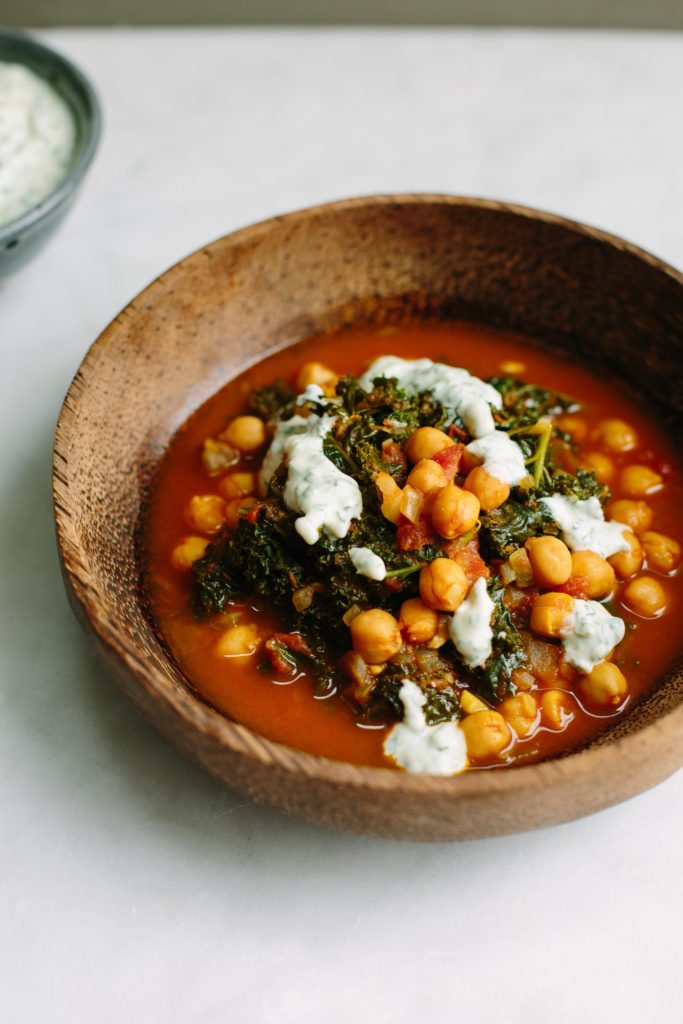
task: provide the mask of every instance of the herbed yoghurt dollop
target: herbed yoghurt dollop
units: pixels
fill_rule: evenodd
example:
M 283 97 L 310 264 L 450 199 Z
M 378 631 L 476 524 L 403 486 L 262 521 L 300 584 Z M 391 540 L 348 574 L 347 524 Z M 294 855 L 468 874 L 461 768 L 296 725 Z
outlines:
M 12 222 L 36 207 L 57 189 L 67 176 L 73 157 L 76 135 L 75 123 L 67 105 L 50 84 L 29 68 L 21 64 L 0 61 L 0 227 Z

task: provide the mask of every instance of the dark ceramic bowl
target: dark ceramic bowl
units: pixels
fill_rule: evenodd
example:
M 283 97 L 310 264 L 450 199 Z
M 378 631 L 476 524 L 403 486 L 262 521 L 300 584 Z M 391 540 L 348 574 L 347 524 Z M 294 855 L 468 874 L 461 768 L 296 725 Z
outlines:
M 674 772 L 683 762 L 683 659 L 672 665 L 628 715 L 585 749 L 554 760 L 503 771 L 468 772 L 450 779 L 337 762 L 277 744 L 220 714 L 200 699 L 156 632 L 141 586 L 138 535 L 159 462 L 176 429 L 203 401 L 255 362 L 307 336 L 357 323 L 389 324 L 419 318 L 465 319 L 530 335 L 551 352 L 575 351 L 600 372 L 629 380 L 667 418 L 673 438 L 680 443 L 683 418 L 683 275 L 628 243 L 588 227 L 531 209 L 457 196 L 371 196 L 304 210 L 236 232 L 187 257 L 156 280 L 113 320 L 85 357 L 66 398 L 57 430 L 54 457 L 54 499 L 58 541 L 67 589 L 76 613 L 127 694 L 163 733 L 208 770 L 246 797 L 314 822 L 363 833 L 411 839 L 463 839 L 525 830 L 576 818 L 639 793 Z
M 74 118 L 76 129 L 76 137 L 71 167 L 67 176 L 58 187 L 39 204 L 20 217 L 0 227 L 0 279 L 22 266 L 41 248 L 61 222 L 75 198 L 98 145 L 101 128 L 101 111 L 95 92 L 87 79 L 71 62 L 56 52 L 24 34 L 2 29 L 0 33 L 0 61 L 23 64 L 48 82 L 67 104 Z

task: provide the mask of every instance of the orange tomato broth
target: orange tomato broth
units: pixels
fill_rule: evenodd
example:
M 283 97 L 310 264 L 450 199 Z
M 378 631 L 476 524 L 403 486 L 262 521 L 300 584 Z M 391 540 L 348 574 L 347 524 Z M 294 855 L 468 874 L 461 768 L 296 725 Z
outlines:
M 601 418 L 614 417 L 628 421 L 638 432 L 639 443 L 635 451 L 611 456 L 618 467 L 636 463 L 652 466 L 665 477 L 663 490 L 645 499 L 655 512 L 652 529 L 681 540 L 680 511 L 683 501 L 683 473 L 662 427 L 617 378 L 595 374 L 567 356 L 560 357 L 519 336 L 468 323 L 422 323 L 390 328 L 359 327 L 311 338 L 271 356 L 239 376 L 209 400 L 180 428 L 161 463 L 143 535 L 143 560 L 147 590 L 157 627 L 192 688 L 210 705 L 267 738 L 328 758 L 368 765 L 394 766 L 381 751 L 388 726 L 360 726 L 350 705 L 340 693 L 315 700 L 306 672 L 285 683 L 262 671 L 263 653 L 242 657 L 218 657 L 214 648 L 227 619 L 196 622 L 189 608 L 191 573 L 173 569 L 170 554 L 183 537 L 193 533 L 184 515 L 192 495 L 218 493 L 218 478 L 208 476 L 199 457 L 204 440 L 221 432 L 232 417 L 243 411 L 253 390 L 281 378 L 292 384 L 302 363 L 319 360 L 339 374 L 361 374 L 377 356 L 390 353 L 407 358 L 426 357 L 464 367 L 481 378 L 503 373 L 505 362 L 522 362 L 524 369 L 513 374 L 530 383 L 571 395 L 582 405 L 580 413 L 591 429 Z M 665 578 L 645 569 L 665 586 L 669 606 L 659 618 L 646 620 L 631 612 L 619 601 L 620 583 L 610 606 L 627 624 L 626 636 L 614 658 L 628 679 L 630 694 L 615 711 L 598 711 L 584 706 L 568 684 L 564 684 L 575 712 L 562 731 L 541 725 L 532 736 L 514 743 L 487 767 L 541 760 L 581 746 L 636 702 L 671 663 L 681 647 L 678 623 L 683 609 L 683 573 Z M 277 615 L 255 601 L 240 604 L 243 622 L 258 622 L 265 638 L 279 628 Z M 258 468 L 263 452 L 229 469 Z M 612 484 L 612 498 L 621 497 L 617 484 Z M 597 450 L 589 441 L 581 451 Z

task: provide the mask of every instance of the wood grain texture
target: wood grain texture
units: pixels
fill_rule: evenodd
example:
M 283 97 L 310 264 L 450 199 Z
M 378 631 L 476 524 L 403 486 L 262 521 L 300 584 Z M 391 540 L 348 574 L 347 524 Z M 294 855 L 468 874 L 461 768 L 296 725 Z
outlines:
M 576 353 L 636 385 L 644 396 L 666 402 L 665 417 L 680 438 L 683 407 L 683 278 L 676 271 L 622 240 L 548 214 L 495 202 L 444 196 L 374 196 L 329 204 L 267 221 L 218 240 L 168 270 L 121 312 L 88 352 L 66 397 L 56 432 L 53 481 L 57 534 L 66 587 L 78 619 L 95 640 L 114 676 L 141 711 L 183 751 L 239 792 L 270 807 L 341 830 L 415 840 L 464 839 L 520 831 L 569 820 L 635 795 L 671 774 L 683 763 L 683 664 L 674 665 L 646 699 L 589 749 L 546 763 L 509 770 L 468 773 L 449 780 L 334 762 L 273 743 L 220 715 L 195 696 L 155 634 L 141 595 L 137 537 L 156 466 L 174 431 L 195 408 L 235 375 L 275 350 L 318 332 L 360 321 L 390 323 L 417 316 L 465 318 L 533 335 L 552 350 Z

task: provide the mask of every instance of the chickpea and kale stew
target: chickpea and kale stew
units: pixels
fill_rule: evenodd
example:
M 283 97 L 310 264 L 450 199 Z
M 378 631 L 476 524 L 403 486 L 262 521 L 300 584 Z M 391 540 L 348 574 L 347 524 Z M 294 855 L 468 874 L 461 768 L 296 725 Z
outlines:
M 682 479 L 664 435 L 626 391 L 517 337 L 465 324 L 421 325 L 380 330 L 367 328 L 315 338 L 270 358 L 214 396 L 178 433 L 162 465 L 147 525 L 145 559 L 151 605 L 161 631 L 195 690 L 215 707 L 273 740 L 333 758 L 443 775 L 534 761 L 577 748 L 603 730 L 642 695 L 677 654 L 681 550 L 676 521 L 683 497 Z

